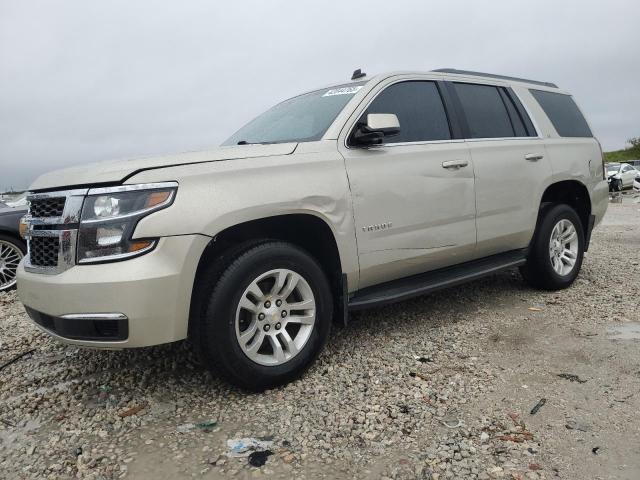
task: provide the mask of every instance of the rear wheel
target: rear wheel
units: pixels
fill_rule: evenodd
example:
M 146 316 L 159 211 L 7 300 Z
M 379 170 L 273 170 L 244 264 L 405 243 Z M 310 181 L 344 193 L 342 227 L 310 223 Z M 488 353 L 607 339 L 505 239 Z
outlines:
M 16 277 L 18 265 L 26 252 L 26 248 L 22 242 L 6 235 L 0 235 L 0 291 L 6 291 L 16 286 Z
M 584 251 L 584 233 L 581 221 L 574 209 L 567 205 L 561 204 L 549 208 L 544 212 L 531 245 L 526 265 L 521 268 L 521 272 L 526 281 L 535 287 L 547 290 L 556 290 L 566 288 L 571 285 L 579 273 L 581 267 Z
M 224 269 L 214 263 L 209 270 L 211 275 L 221 272 L 218 279 L 210 279 L 210 287 L 204 286 L 202 308 L 196 322 L 193 340 L 205 365 L 232 383 L 246 389 L 259 391 L 289 382 L 300 376 L 318 355 L 328 339 L 331 321 L 332 303 L 330 288 L 325 274 L 313 257 L 294 245 L 282 242 L 267 242 L 239 251 Z

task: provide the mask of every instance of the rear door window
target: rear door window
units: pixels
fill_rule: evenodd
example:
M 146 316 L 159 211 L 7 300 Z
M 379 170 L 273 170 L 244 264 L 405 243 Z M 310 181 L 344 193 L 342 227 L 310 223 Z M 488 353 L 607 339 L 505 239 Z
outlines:
M 507 107 L 498 88 L 494 86 L 463 83 L 454 83 L 455 91 L 460 102 L 466 118 L 470 138 L 499 138 L 519 136 L 526 136 L 521 118 L 514 129 Z
M 390 85 L 378 95 L 364 113 L 361 121 L 365 121 L 367 113 L 389 113 L 397 115 L 400 125 L 400 134 L 389 138 L 387 143 L 417 142 L 426 141 L 447 140 L 452 139 L 447 116 L 437 85 L 431 81 L 408 81 Z
M 540 90 L 530 89 L 530 92 L 545 112 L 560 137 L 592 137 L 593 135 L 584 117 L 578 108 L 571 96 L 564 94 Z

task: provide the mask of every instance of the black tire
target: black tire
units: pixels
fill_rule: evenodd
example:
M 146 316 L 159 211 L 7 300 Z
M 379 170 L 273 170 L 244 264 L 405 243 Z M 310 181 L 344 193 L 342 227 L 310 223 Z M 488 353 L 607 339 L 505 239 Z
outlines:
M 526 264 L 520 270 L 523 277 L 533 287 L 545 290 L 559 290 L 569 287 L 579 274 L 584 254 L 584 229 L 581 221 L 575 210 L 566 204 L 559 204 L 548 207 L 541 213 L 537 228 L 532 241 Z M 577 234 L 578 244 L 577 257 L 573 268 L 567 275 L 560 275 L 555 271 L 551 262 L 549 251 L 549 245 L 553 228 L 562 219 L 568 220 L 572 223 Z
M 617 192 L 622 192 L 623 190 L 623 184 L 622 179 L 618 179 L 616 183 L 616 187 L 615 188 Z
M 0 234 L 0 241 L 10 244 L 15 248 L 16 248 L 24 255 L 26 254 L 27 250 L 25 243 L 21 240 L 17 238 L 4 234 Z M 9 287 L 3 287 L 4 280 L 5 276 L 0 276 L 0 292 L 12 290 L 16 287 L 15 283 Z
M 196 297 L 201 302 L 192 310 L 192 342 L 205 367 L 238 387 L 252 391 L 260 391 L 290 382 L 301 376 L 317 357 L 328 340 L 332 317 L 332 297 L 327 277 L 315 259 L 305 251 L 295 245 L 278 241 L 267 241 L 238 247 L 231 253 L 214 261 L 203 273 Z M 312 332 L 304 347 L 290 360 L 276 366 L 265 366 L 251 360 L 242 349 L 236 336 L 236 310 L 245 289 L 254 279 L 268 271 L 281 268 L 291 269 L 303 277 L 311 288 L 315 299 L 316 317 Z

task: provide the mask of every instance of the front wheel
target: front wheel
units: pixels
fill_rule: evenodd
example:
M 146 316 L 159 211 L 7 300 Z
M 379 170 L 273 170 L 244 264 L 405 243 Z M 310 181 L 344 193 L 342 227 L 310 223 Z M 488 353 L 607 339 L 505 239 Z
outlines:
M 521 268 L 521 272 L 526 281 L 534 287 L 549 290 L 557 290 L 566 288 L 572 284 L 580 270 L 584 252 L 584 233 L 581 221 L 574 209 L 567 205 L 561 204 L 549 208 L 543 214 L 531 245 L 526 265 Z
M 204 304 L 195 329 L 193 339 L 205 365 L 232 383 L 248 390 L 259 391 L 289 382 L 300 376 L 319 354 L 327 341 L 331 324 L 332 304 L 330 288 L 325 274 L 314 258 L 300 248 L 288 243 L 271 241 L 250 247 L 236 255 L 233 261 L 223 269 L 213 264 L 210 273 L 221 272 L 219 279 L 209 279 L 210 289 L 203 292 Z
M 616 188 L 615 186 L 616 191 L 621 192 L 623 191 L 623 183 L 622 179 L 618 179 L 616 183 Z
M 26 252 L 26 248 L 22 242 L 6 235 L 0 235 L 0 292 L 12 289 L 16 284 L 16 277 L 18 265 Z

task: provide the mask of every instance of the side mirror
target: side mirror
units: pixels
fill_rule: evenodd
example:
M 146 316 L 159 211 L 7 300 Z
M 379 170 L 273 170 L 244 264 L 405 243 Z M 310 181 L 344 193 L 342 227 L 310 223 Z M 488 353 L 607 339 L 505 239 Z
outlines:
M 366 124 L 359 124 L 354 132 L 352 137 L 354 144 L 363 146 L 383 144 L 384 138 L 394 136 L 400 134 L 400 126 L 398 118 L 395 114 L 378 114 L 368 114 Z

